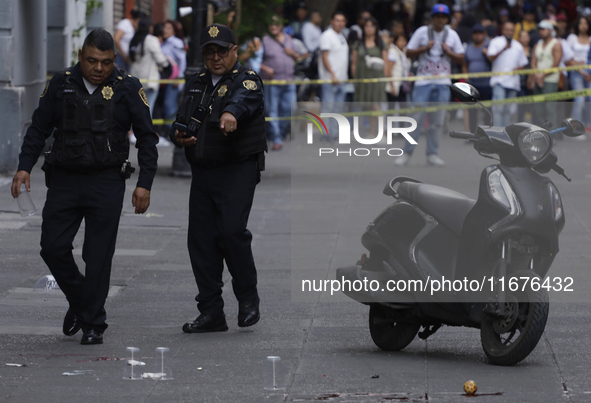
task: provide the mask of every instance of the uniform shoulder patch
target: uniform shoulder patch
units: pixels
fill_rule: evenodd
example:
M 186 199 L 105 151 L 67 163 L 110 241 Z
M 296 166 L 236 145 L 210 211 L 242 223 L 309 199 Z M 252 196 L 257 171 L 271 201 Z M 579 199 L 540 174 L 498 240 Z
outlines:
M 45 88 L 42 93 L 40 97 L 41 98 L 45 96 L 47 94 L 49 85 L 49 80 L 47 83 L 46 81 L 46 85 Z
M 143 86 L 139 91 L 139 95 L 145 105 L 149 107 L 149 105 Z
M 255 90 L 258 88 L 256 83 L 254 81 L 248 80 L 244 80 L 243 83 L 244 87 L 249 90 Z

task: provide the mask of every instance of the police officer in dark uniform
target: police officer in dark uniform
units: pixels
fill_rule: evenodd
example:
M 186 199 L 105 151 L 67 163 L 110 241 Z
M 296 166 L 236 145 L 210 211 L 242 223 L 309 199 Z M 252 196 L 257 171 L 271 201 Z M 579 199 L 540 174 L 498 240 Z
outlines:
M 87 37 L 79 54 L 79 63 L 55 75 L 43 92 L 22 146 L 18 169 L 11 187 L 13 197 L 18 197 L 22 182 L 30 192 L 30 173 L 45 145 L 45 140 L 54 132 L 54 142 L 42 168 L 45 172 L 48 191 L 44 208 L 41 241 L 41 255 L 70 304 L 63 323 L 63 333 L 70 336 L 83 329 L 81 344 L 99 344 L 103 342 L 103 333 L 107 327 L 104 305 L 108 294 L 111 267 L 125 190 L 125 181 L 133 171 L 128 161 L 129 147 L 128 132 L 133 125 L 140 169 L 139 178 L 131 200 L 137 214 L 143 214 L 150 205 L 150 191 L 157 166 L 157 136 L 152 127 L 148 103 L 139 80 L 114 66 L 115 55 L 114 42 L 111 34 L 104 30 L 94 30 Z M 72 244 L 83 218 L 85 222 L 85 233 L 82 256 L 86 264 L 85 275 L 81 274 L 72 255 Z
M 222 289 L 223 261 L 231 272 L 233 290 L 239 304 L 238 327 L 252 326 L 259 321 L 259 298 L 257 290 L 257 274 L 251 248 L 252 234 L 246 228 L 256 185 L 260 180 L 260 173 L 264 168 L 264 154 L 267 149 L 264 121 L 263 87 L 261 79 L 255 72 L 240 65 L 237 61 L 237 48 L 233 32 L 226 26 L 214 24 L 201 31 L 201 47 L 206 68 L 192 77 L 187 84 L 171 137 L 175 144 L 185 148 L 186 157 L 191 165 L 192 177 L 189 206 L 188 247 L 192 266 L 199 292 L 196 298 L 199 315 L 196 320 L 183 326 L 183 332 L 198 333 L 228 330 L 223 308 Z

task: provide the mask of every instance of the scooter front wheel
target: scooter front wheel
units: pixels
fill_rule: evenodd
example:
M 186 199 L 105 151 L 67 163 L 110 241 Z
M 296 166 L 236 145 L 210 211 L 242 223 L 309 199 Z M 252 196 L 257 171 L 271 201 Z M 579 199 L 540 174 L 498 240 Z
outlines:
M 548 295 L 544 288 L 534 291 L 522 279 L 516 292 L 510 292 L 506 294 L 505 317 L 495 317 L 491 315 L 486 315 L 481 324 L 481 342 L 485 353 L 492 364 L 507 366 L 516 364 L 524 359 L 533 351 L 542 335 L 545 328 L 549 310 Z M 515 278 L 527 277 L 541 279 L 536 274 L 530 271 L 517 271 L 510 276 Z
M 380 305 L 371 305 L 369 315 L 369 324 L 370 334 L 375 344 L 381 349 L 385 351 L 399 351 L 405 348 L 415 337 L 421 325 L 405 322 L 398 321 L 401 315 L 397 310 Z

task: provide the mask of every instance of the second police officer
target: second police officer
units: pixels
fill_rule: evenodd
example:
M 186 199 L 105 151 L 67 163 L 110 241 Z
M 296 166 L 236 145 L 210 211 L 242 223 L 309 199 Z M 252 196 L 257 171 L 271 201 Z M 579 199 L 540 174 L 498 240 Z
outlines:
M 200 45 L 206 68 L 189 79 L 170 139 L 178 146 L 184 147 L 186 157 L 191 166 L 192 176 L 189 205 L 188 248 L 192 267 L 198 288 L 197 305 L 200 314 L 195 321 L 183 325 L 183 331 L 189 333 L 224 331 L 228 330 L 223 308 L 222 289 L 223 285 L 222 274 L 225 261 L 232 278 L 232 287 L 239 304 L 238 326 L 245 327 L 255 325 L 260 319 L 256 269 L 251 248 L 252 235 L 246 227 L 254 196 L 255 188 L 260 179 L 260 171 L 264 170 L 264 153 L 267 149 L 265 126 L 262 80 L 255 72 L 240 65 L 237 61 L 237 47 L 233 32 L 226 26 L 214 24 L 205 28 L 201 33 Z
M 43 211 L 41 242 L 41 255 L 70 304 L 63 322 L 63 334 L 71 336 L 83 329 L 81 344 L 99 344 L 103 342 L 103 334 L 107 327 L 104 305 L 108 294 L 111 268 L 125 191 L 125 181 L 133 171 L 128 160 L 129 152 L 128 132 L 132 127 L 137 140 L 139 176 L 132 198 L 136 214 L 144 214 L 150 205 L 150 191 L 157 167 L 157 136 L 152 127 L 148 102 L 140 81 L 117 68 L 114 63 L 116 55 L 113 37 L 106 30 L 96 29 L 89 33 L 78 55 L 79 63 L 55 75 L 42 94 L 23 142 L 18 169 L 11 188 L 13 197 L 19 197 L 21 184 L 30 192 L 30 173 L 45 145 L 46 139 L 53 133 L 54 141 L 42 168 L 46 172 L 47 197 Z M 82 258 L 86 264 L 84 275 L 80 272 L 72 253 L 74 239 L 83 219 L 85 224 Z

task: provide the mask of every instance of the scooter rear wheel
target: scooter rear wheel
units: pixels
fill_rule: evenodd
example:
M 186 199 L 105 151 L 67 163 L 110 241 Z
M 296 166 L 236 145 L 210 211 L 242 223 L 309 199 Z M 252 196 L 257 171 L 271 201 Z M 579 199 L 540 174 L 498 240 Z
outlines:
M 545 289 L 542 288 L 534 292 L 530 286 L 531 281 L 524 285 L 524 281 L 520 280 L 517 292 L 506 292 L 506 315 L 502 318 L 486 315 L 481 324 L 481 342 L 485 353 L 492 364 L 506 366 L 514 365 L 526 358 L 536 346 L 544 331 L 549 311 L 548 295 Z M 511 277 L 527 277 L 541 279 L 536 274 L 530 271 L 519 271 L 512 274 Z
M 385 351 L 399 351 L 405 348 L 415 337 L 421 325 L 405 322 L 398 321 L 401 315 L 400 311 L 386 307 L 382 305 L 371 305 L 369 315 L 369 324 L 370 334 L 375 344 L 381 349 Z

